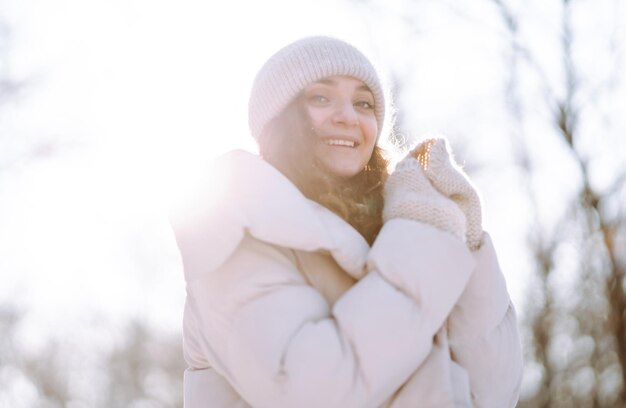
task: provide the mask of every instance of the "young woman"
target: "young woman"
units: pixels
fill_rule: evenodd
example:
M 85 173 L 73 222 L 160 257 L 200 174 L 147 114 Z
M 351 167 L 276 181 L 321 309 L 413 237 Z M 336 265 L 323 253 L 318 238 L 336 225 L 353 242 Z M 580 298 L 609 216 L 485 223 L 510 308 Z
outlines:
M 197 407 L 498 407 L 515 407 L 523 369 L 516 317 L 489 236 L 480 228 L 480 204 L 474 188 L 450 156 L 445 140 L 429 140 L 419 145 L 387 176 L 387 164 L 378 145 L 385 114 L 384 93 L 374 68 L 359 50 L 338 39 L 312 36 L 286 46 L 267 61 L 255 79 L 249 103 L 249 126 L 260 147 L 260 156 L 240 151 L 229 153 L 217 161 L 224 188 L 211 192 L 211 203 L 202 204 L 202 212 L 173 222 L 184 265 L 187 293 L 184 321 L 184 355 L 189 366 L 184 379 L 185 407 Z

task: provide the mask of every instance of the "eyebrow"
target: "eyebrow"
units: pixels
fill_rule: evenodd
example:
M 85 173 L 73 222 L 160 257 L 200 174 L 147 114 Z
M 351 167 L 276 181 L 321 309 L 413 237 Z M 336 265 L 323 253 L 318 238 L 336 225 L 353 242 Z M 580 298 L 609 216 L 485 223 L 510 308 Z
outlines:
M 323 84 L 331 86 L 336 85 L 337 85 L 337 81 L 336 81 L 332 79 L 325 78 L 314 82 L 317 83 Z M 368 86 L 364 84 L 362 84 L 356 89 L 359 90 L 366 91 L 372 93 L 372 92 Z

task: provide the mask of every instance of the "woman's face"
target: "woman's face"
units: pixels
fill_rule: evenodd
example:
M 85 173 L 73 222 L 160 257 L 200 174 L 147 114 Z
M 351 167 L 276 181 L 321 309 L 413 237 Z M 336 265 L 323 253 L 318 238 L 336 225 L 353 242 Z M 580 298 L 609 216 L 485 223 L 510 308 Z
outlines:
M 314 83 L 305 88 L 303 95 L 303 103 L 316 136 L 312 143 L 312 152 L 315 160 L 321 167 L 332 175 L 340 177 L 351 177 L 362 171 L 371 157 L 376 141 L 378 131 L 374 108 L 374 98 L 372 93 L 362 81 L 348 76 L 331 76 Z

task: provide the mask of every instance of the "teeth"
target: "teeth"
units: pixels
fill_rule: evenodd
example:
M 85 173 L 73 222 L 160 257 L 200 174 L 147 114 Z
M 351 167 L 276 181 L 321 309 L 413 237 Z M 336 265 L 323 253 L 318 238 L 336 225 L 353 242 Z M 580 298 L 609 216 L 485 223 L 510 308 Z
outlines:
M 326 143 L 327 145 L 332 146 L 336 145 L 341 146 L 353 147 L 355 146 L 355 142 L 346 140 L 334 139 L 330 139 L 326 141 Z

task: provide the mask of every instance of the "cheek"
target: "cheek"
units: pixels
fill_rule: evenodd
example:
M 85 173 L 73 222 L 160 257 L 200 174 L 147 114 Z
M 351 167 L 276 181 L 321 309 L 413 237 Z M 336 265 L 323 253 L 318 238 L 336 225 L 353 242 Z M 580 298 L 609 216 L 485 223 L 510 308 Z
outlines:
M 325 121 L 327 115 L 324 111 L 323 109 L 318 109 L 309 107 L 306 111 L 309 119 L 313 127 L 321 127 Z
M 367 138 L 371 140 L 374 143 L 377 137 L 378 129 L 376 119 L 371 117 L 367 117 L 362 123 L 362 132 L 367 135 Z

